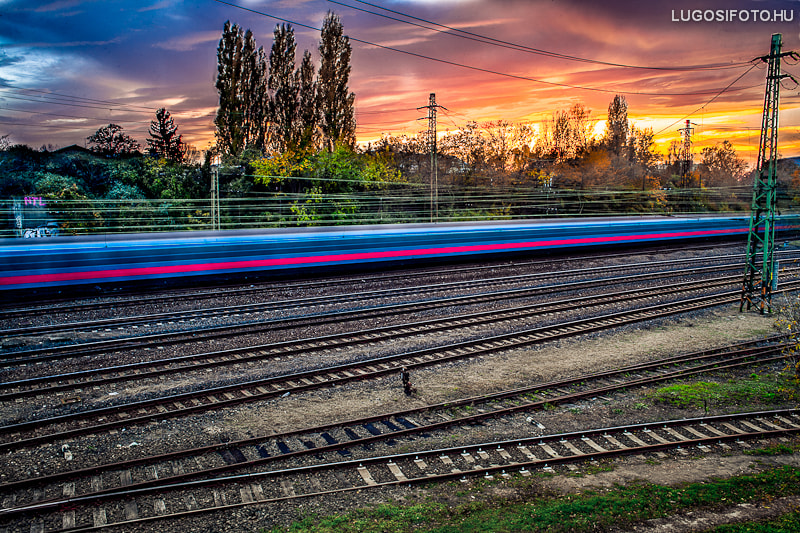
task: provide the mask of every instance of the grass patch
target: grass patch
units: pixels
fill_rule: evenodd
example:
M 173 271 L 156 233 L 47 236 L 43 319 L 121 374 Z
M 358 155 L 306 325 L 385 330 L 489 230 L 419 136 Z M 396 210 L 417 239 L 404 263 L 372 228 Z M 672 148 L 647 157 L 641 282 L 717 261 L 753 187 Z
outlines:
M 309 517 L 286 528 L 276 528 L 271 532 L 310 533 L 423 532 L 430 533 L 571 532 L 597 531 L 614 527 L 627 527 L 639 521 L 684 513 L 693 508 L 705 508 L 800 494 L 800 469 L 785 466 L 756 474 L 739 476 L 730 479 L 672 487 L 649 484 L 635 484 L 615 489 L 603 494 L 593 492 L 552 498 L 535 497 L 523 503 L 511 503 L 506 500 L 473 502 L 457 505 L 436 502 L 409 506 L 384 505 L 327 518 Z M 784 519 L 796 522 L 798 517 L 789 515 Z M 793 531 L 797 529 L 785 529 L 781 531 Z
M 720 383 L 702 381 L 693 383 L 672 385 L 661 388 L 648 395 L 653 402 L 666 404 L 680 408 L 702 408 L 730 404 L 759 404 L 766 405 L 778 403 L 787 400 L 785 378 L 772 376 L 764 377 L 753 373 L 750 377 L 743 379 L 732 379 L 726 382 Z
M 800 451 L 800 444 L 786 445 L 788 444 L 777 444 L 766 448 L 760 448 L 753 450 L 745 450 L 743 453 L 747 455 L 760 456 L 790 455 L 797 451 Z
M 783 533 L 800 531 L 800 510 L 787 514 L 777 519 L 768 521 L 718 526 L 707 533 Z

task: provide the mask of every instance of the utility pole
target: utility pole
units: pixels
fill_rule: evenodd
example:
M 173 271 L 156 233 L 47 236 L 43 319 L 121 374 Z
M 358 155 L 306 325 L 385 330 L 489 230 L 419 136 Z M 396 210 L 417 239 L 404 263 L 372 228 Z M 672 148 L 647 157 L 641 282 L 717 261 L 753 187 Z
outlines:
M 782 34 L 772 34 L 770 54 L 759 59 L 768 64 L 764 106 L 757 164 L 753 191 L 746 257 L 746 263 L 740 303 L 740 313 L 745 307 L 749 310 L 754 304 L 762 315 L 771 311 L 771 293 L 777 282 L 774 257 L 774 222 L 776 207 L 776 171 L 780 80 L 789 75 L 781 75 L 781 59 L 786 56 L 800 58 L 795 52 L 781 52 L 782 42 Z
M 219 155 L 215 155 L 212 160 L 211 185 L 210 183 L 211 193 L 211 216 L 212 230 L 216 231 L 221 229 L 220 224 L 219 177 L 219 170 L 221 159 Z
M 692 123 L 687 119 L 685 122 L 685 127 L 678 130 L 681 134 L 683 138 L 683 144 L 681 152 L 681 188 L 687 188 L 689 184 L 688 181 L 688 175 L 691 171 L 693 161 L 693 157 L 691 151 L 692 141 L 691 137 L 694 130 L 691 126 Z
M 428 109 L 428 114 L 427 118 L 428 122 L 427 139 L 430 151 L 431 165 L 430 190 L 430 216 L 431 222 L 438 220 L 438 173 L 437 150 L 437 108 L 447 109 L 442 106 L 437 105 L 435 99 L 435 93 L 430 93 L 429 100 L 429 105 L 416 108 L 419 110 L 424 109 Z

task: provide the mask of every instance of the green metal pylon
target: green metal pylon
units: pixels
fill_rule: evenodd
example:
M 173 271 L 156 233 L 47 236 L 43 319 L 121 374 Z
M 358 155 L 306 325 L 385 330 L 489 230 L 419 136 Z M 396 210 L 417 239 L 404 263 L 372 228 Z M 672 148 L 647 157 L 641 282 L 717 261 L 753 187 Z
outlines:
M 774 274 L 774 223 L 776 208 L 776 171 L 778 124 L 779 92 L 781 76 L 781 57 L 793 53 L 781 54 L 782 34 L 773 34 L 770 54 L 760 59 L 768 64 L 768 69 L 757 166 L 754 182 L 746 257 L 746 264 L 740 304 L 740 311 L 756 306 L 763 315 L 771 310 L 771 293 L 773 289 Z

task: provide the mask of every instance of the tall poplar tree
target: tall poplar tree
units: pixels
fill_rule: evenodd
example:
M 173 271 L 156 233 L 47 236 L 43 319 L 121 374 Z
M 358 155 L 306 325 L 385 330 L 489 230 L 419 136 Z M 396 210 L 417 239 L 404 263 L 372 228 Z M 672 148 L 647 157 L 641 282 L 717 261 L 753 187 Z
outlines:
M 315 146 L 318 123 L 319 123 L 319 104 L 318 102 L 315 75 L 315 69 L 310 52 L 306 50 L 300 67 L 298 79 L 298 93 L 299 109 L 298 126 L 299 130 L 297 138 L 298 147 L 303 149 Z
M 240 97 L 240 84 L 242 76 L 242 69 L 243 30 L 236 24 L 231 26 L 230 21 L 226 21 L 217 51 L 218 68 L 216 87 L 219 94 L 219 107 L 215 119 L 217 146 L 224 153 L 238 155 L 243 150 L 244 142 L 244 135 L 241 119 L 243 115 L 243 103 Z
M 296 44 L 291 26 L 282 24 L 274 30 L 274 39 L 269 58 L 268 88 L 271 95 L 269 116 L 272 128 L 270 134 L 270 145 L 280 152 L 284 151 L 288 148 L 296 145 L 298 127 L 299 109 L 298 95 L 299 89 L 299 76 L 295 69 Z
M 266 146 L 269 116 L 269 96 L 267 90 L 267 75 L 268 69 L 266 55 L 262 47 L 258 47 L 251 31 L 247 30 L 244 36 L 243 58 L 244 62 L 244 83 L 243 96 L 245 103 L 245 109 L 244 120 L 246 135 L 245 149 L 250 149 L 263 152 Z
M 628 106 L 625 97 L 617 94 L 609 105 L 608 110 L 606 133 L 606 141 L 609 148 L 613 153 L 619 155 L 623 148 L 627 145 L 628 135 L 630 131 L 627 112 Z
M 355 95 L 348 90 L 350 67 L 351 48 L 348 37 L 343 33 L 343 27 L 339 17 L 329 11 L 323 22 L 319 50 L 321 63 L 317 81 L 317 92 L 320 109 L 320 126 L 325 147 L 332 151 L 337 142 L 352 148 L 355 144 L 355 133 L 356 125 L 354 113 L 354 105 Z
M 250 30 L 244 31 L 237 25 L 226 21 L 217 51 L 218 67 L 216 85 L 219 95 L 219 106 L 215 120 L 217 143 L 223 153 L 239 156 L 247 149 L 263 150 L 265 145 L 267 115 L 266 58 L 262 48 L 258 48 Z

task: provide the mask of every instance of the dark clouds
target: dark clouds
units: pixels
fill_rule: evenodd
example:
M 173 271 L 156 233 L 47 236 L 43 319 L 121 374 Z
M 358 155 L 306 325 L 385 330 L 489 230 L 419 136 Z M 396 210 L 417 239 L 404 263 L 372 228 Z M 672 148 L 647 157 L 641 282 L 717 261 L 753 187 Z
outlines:
M 216 94 L 214 88 L 216 48 L 224 21 L 230 20 L 253 30 L 259 44 L 268 50 L 277 20 L 208 0 L 83 1 L 58 0 L 32 6 L 30 1 L 0 0 L 0 80 L 14 87 L 0 89 L 0 134 L 10 133 L 13 140 L 33 145 L 81 143 L 101 125 L 115 121 L 143 141 L 155 109 L 164 105 L 170 109 L 186 138 L 203 150 L 212 141 Z M 482 43 L 405 23 L 424 24 L 353 0 L 341 0 L 346 4 L 401 20 L 393 20 L 322 0 L 238 0 L 242 6 L 316 28 L 330 9 L 340 15 L 354 47 L 350 88 L 356 93 L 360 139 L 422 130 L 416 108 L 426 104 L 431 91 L 450 112 L 447 124 L 451 129 L 469 120 L 541 120 L 577 101 L 585 103 L 601 120 L 614 93 L 626 91 L 631 115 L 640 127 L 652 127 L 657 131 L 698 108 L 747 69 L 682 72 L 630 69 L 569 60 Z M 555 0 L 374 0 L 374 4 L 484 36 L 551 52 L 629 65 L 668 66 L 742 62 L 767 53 L 771 33 L 783 32 L 786 49 L 800 49 L 800 2 L 696 0 L 621 1 Z M 733 87 L 752 87 L 723 94 L 702 111 L 704 117 L 745 125 L 756 123 L 763 94 L 763 70 L 754 70 Z M 710 9 L 791 10 L 792 23 L 673 22 L 680 11 Z M 319 35 L 316 30 L 295 26 L 299 54 L 306 48 L 315 53 Z M 63 94 L 59 101 L 22 88 Z M 408 52 L 392 51 L 360 42 L 355 39 Z M 797 105 L 789 93 L 785 105 Z

